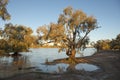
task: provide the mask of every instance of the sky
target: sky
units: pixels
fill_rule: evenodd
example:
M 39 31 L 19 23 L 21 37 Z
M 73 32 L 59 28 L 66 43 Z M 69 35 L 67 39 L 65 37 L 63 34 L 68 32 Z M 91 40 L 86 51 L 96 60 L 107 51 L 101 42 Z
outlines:
M 90 40 L 91 41 L 95 41 L 103 39 L 111 39 L 115 38 L 118 34 L 120 34 L 120 0 L 9 0 L 9 2 L 7 6 L 8 11 L 11 16 L 11 20 L 7 21 L 4 21 L 0 19 L 0 29 L 1 27 L 3 28 L 5 23 L 11 23 L 15 24 L 24 25 L 28 27 L 31 27 L 34 31 L 34 35 L 36 31 L 36 30 L 39 26 L 46 25 L 44 24 L 48 25 L 52 22 L 56 23 L 60 14 L 63 12 L 63 9 L 69 6 L 74 7 L 72 8 L 76 10 L 79 9 L 86 13 L 86 14 L 90 16 L 90 15 L 95 16 L 98 22 L 98 25 L 102 28 L 98 28 L 98 29 L 93 31 L 89 34 Z

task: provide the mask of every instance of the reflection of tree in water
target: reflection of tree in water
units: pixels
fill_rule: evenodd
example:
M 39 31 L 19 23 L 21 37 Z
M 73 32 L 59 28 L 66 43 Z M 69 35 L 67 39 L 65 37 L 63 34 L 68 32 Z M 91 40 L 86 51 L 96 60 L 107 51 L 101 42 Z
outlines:
M 58 66 L 58 73 L 63 73 L 65 68 L 66 67 L 62 67 Z
M 75 67 L 77 64 L 69 64 L 69 66 L 67 67 L 63 66 L 65 67 L 61 66 L 58 66 L 57 71 L 59 73 L 68 72 L 72 72 L 77 71 Z
M 28 66 L 30 66 L 30 62 L 27 56 L 14 56 L 13 59 L 13 63 L 12 61 L 13 66 L 17 67 L 18 69 L 19 70 L 20 70 Z
M 66 71 L 71 72 L 72 72 L 76 71 L 75 66 L 78 64 L 69 64 L 69 65 L 66 70 Z

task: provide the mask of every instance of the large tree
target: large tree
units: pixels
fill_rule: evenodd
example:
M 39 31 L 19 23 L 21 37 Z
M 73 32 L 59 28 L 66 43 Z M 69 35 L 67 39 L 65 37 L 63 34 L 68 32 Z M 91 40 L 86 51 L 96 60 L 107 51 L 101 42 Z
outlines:
M 51 23 L 50 25 L 46 26 L 47 25 L 43 26 L 42 26 L 37 29 L 37 33 L 40 35 L 40 39 L 42 39 L 46 40 L 46 39 L 52 42 L 59 43 L 61 44 L 60 50 L 58 51 L 66 51 L 66 55 L 68 55 L 70 59 L 74 60 L 75 61 L 76 61 L 75 56 L 77 51 L 79 52 L 80 50 L 85 48 L 89 41 L 89 39 L 88 34 L 93 30 L 97 28 L 98 28 L 96 17 L 95 19 L 93 16 L 89 16 L 85 14 L 82 10 L 73 10 L 72 7 L 68 7 L 64 9 L 62 15 L 61 13 L 58 19 L 58 23 L 57 24 Z
M 0 18 L 2 18 L 4 20 L 9 20 L 10 19 L 10 15 L 7 10 L 6 7 L 8 3 L 8 0 L 0 0 Z

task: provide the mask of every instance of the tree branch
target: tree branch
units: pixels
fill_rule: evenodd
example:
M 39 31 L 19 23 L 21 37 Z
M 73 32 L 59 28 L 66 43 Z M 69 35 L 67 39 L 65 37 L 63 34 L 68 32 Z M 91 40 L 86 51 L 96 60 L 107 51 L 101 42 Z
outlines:
M 79 43 L 76 44 L 79 49 L 82 45 L 83 41 L 87 36 L 90 32 L 90 30 L 88 30 L 82 39 L 77 42 Z

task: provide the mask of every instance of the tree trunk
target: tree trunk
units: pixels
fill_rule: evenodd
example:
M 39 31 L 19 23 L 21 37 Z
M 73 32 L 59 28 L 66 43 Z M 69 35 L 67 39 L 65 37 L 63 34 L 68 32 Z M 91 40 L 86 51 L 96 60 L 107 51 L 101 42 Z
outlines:
M 75 58 L 76 50 L 74 49 L 71 50 L 71 55 L 68 57 L 72 58 Z
M 77 50 L 73 49 L 72 48 L 71 53 L 69 57 L 70 61 L 71 59 L 73 63 L 77 63 L 78 62 L 75 57 L 76 53 L 76 51 Z

